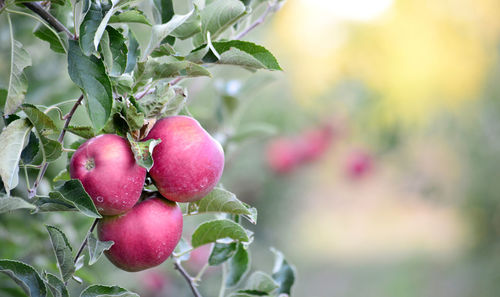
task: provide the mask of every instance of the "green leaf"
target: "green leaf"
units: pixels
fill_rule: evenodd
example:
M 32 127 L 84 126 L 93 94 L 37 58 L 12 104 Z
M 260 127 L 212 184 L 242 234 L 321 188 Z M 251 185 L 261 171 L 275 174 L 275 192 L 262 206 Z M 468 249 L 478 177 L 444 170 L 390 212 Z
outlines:
M 128 47 L 127 64 L 125 72 L 129 73 L 133 71 L 136 65 L 137 61 L 137 57 L 140 56 L 140 51 L 139 44 L 137 40 L 131 30 L 130 30 L 128 34 L 128 38 L 129 42 Z
M 110 17 L 109 22 L 110 23 L 140 23 L 151 26 L 151 24 L 142 11 L 137 10 L 135 9 L 131 9 L 133 10 L 128 10 L 114 15 Z
M 270 293 L 279 287 L 279 286 L 272 278 L 272 277 L 265 273 L 261 271 L 257 271 L 253 273 L 252 273 L 249 278 L 246 285 L 246 289 L 251 290 L 262 291 L 260 292 Z
M 23 290 L 28 296 L 33 297 L 46 297 L 46 287 L 43 281 L 37 271 L 31 266 L 24 263 L 17 261 L 9 260 L 0 260 L 0 272 L 4 273 L 14 280 Z
M 271 247 L 271 251 L 275 254 L 275 260 L 272 277 L 279 286 L 278 294 L 286 294 L 291 295 L 291 289 L 295 281 L 295 268 L 289 264 L 287 260 L 285 259 L 283 254 L 279 251 Z
M 159 139 L 152 139 L 145 141 L 138 142 L 134 141 L 134 140 L 130 134 L 127 134 L 127 138 L 131 144 L 131 148 L 134 154 L 137 164 L 145 168 L 149 171 L 153 167 L 154 161 L 152 157 L 153 151 L 156 145 L 162 141 Z
M 65 34 L 63 33 L 56 34 L 46 26 L 42 24 L 38 24 L 40 25 L 34 30 L 33 34 L 40 39 L 49 43 L 50 49 L 54 51 L 55 52 L 65 54 L 66 52 L 65 47 L 62 41 L 65 37 Z
M 94 56 L 87 57 L 82 52 L 75 41 L 69 41 L 68 65 L 68 69 L 70 77 L 79 87 L 83 89 L 86 96 L 87 109 L 92 123 L 96 132 L 102 129 L 110 116 L 113 103 L 112 90 L 109 78 L 106 74 L 103 62 Z
M 138 111 L 136 106 L 130 102 L 135 99 L 132 98 L 134 97 L 131 98 L 126 102 L 126 106 L 124 106 L 123 111 L 125 114 L 125 119 L 131 131 L 133 131 L 141 129 L 144 125 L 144 121 L 145 117 L 144 113 Z
M 83 20 L 80 26 L 80 35 L 79 40 L 81 48 L 84 54 L 88 56 L 95 51 L 93 43 L 95 35 L 98 28 L 103 18 L 103 12 L 101 7 L 99 3 L 95 3 L 94 1 L 90 1 L 91 3 L 90 7 Z
M 181 238 L 174 251 L 174 255 L 182 255 L 180 256 L 175 256 L 181 261 L 185 261 L 189 260 L 190 256 L 190 252 L 189 252 L 192 248 L 190 244 L 182 237 Z
M 177 115 L 180 111 L 185 105 L 187 100 L 186 90 L 184 88 L 176 86 L 170 87 L 169 83 L 157 84 L 154 92 L 150 94 L 146 95 L 140 100 L 139 99 L 138 104 L 145 114 L 147 118 L 158 117 L 163 117 L 173 115 Z
M 88 238 L 88 243 L 87 245 L 89 253 L 89 263 L 87 264 L 91 265 L 95 264 L 103 253 L 104 251 L 109 250 L 114 243 L 113 241 L 101 241 L 97 239 L 93 233 L 90 233 L 89 237 Z
M 129 291 L 123 288 L 116 286 L 94 285 L 92 285 L 88 287 L 81 293 L 80 297 L 106 297 L 110 296 L 131 297 L 139 297 L 139 295 L 135 293 Z
M 45 212 L 68 211 L 78 211 L 78 209 L 71 203 L 63 199 L 54 198 L 50 198 L 45 196 L 37 196 L 37 200 L 34 202 L 37 207 L 37 209 L 31 212 L 34 213 Z
M 57 176 L 54 177 L 53 182 L 62 181 L 69 181 L 71 178 L 69 172 L 68 173 L 67 169 L 64 169 L 58 173 Z
M 157 11 L 158 11 L 159 16 L 159 20 L 162 24 L 168 22 L 174 15 L 173 0 L 154 0 L 153 2 Z
M 151 57 L 157 57 L 174 55 L 176 52 L 174 48 L 170 45 L 166 43 L 164 44 L 162 44 L 158 47 L 151 53 Z
M 66 182 L 62 185 L 55 188 L 55 191 L 50 192 L 48 196 L 56 201 L 61 201 L 71 205 L 76 208 L 85 215 L 89 217 L 96 218 L 101 218 L 101 216 L 98 212 L 90 196 L 86 193 L 80 180 L 74 179 Z
M 239 243 L 236 252 L 233 257 L 229 261 L 229 266 L 228 264 L 229 269 L 228 274 L 226 281 L 226 286 L 231 287 L 237 285 L 249 269 L 250 267 L 250 260 L 249 255 L 247 251 L 244 247 L 243 244 Z
M 58 267 L 60 272 L 61 278 L 64 282 L 68 281 L 72 276 L 75 271 L 75 266 L 73 260 L 72 252 L 72 248 L 67 239 L 65 234 L 59 229 L 53 226 L 46 225 L 46 227 L 51 239 L 52 245 L 57 261 Z
M 228 244 L 222 243 L 215 243 L 212 250 L 208 260 L 209 265 L 214 266 L 220 265 L 226 261 L 234 255 L 236 251 L 237 246 L 237 242 L 233 242 Z
M 13 38 L 13 34 L 11 29 L 11 39 L 10 72 L 8 84 L 6 101 L 4 109 L 4 113 L 7 115 L 13 114 L 23 102 L 28 86 L 28 81 L 23 71 L 25 67 L 31 66 L 31 58 L 28 52 L 23 48 L 22 44 Z M 8 16 L 9 26 L 10 24 L 10 17 Z
M 248 236 L 244 228 L 238 224 L 230 220 L 223 219 L 221 220 L 214 220 L 210 221 L 200 224 L 194 232 L 191 241 L 193 248 L 209 243 L 215 242 L 219 239 L 228 238 L 239 241 L 244 242 L 248 242 L 249 240 Z
M 246 205 L 237 199 L 236 195 L 228 191 L 221 188 L 215 188 L 206 196 L 200 200 L 193 202 L 197 207 L 197 213 L 215 212 L 219 212 L 240 215 L 244 215 L 251 222 L 255 224 L 256 222 L 256 218 Z
M 156 80 L 166 78 L 171 78 L 181 76 L 193 77 L 202 76 L 211 76 L 210 72 L 205 68 L 195 63 L 188 61 L 180 61 L 174 57 L 168 56 L 164 56 L 156 58 L 149 57 L 145 63 L 143 71 L 138 73 L 135 80 L 147 80 L 152 78 Z
M 34 157 L 35 158 L 39 151 L 39 142 L 34 133 L 30 131 L 29 136 L 29 138 L 28 143 L 21 153 L 21 159 L 24 164 L 28 164 L 33 161 Z
M 95 50 L 97 50 L 101 39 L 104 32 L 107 26 L 108 22 L 112 15 L 113 15 L 117 12 L 119 8 L 133 1 L 134 0 L 111 0 L 111 7 L 105 14 L 96 30 L 93 41 L 93 43 Z
M 110 76 L 119 76 L 126 71 L 127 60 L 128 50 L 126 44 L 126 40 L 124 36 L 117 30 L 110 26 L 107 27 L 100 46 L 103 53 L 105 63 L 108 68 Z
M 198 8 L 195 6 L 193 14 L 183 23 L 174 30 L 171 33 L 171 35 L 182 40 L 186 39 L 200 32 L 201 32 L 201 17 Z
M 2 132 L 0 135 L 0 142 L 2 145 L 2 155 L 0 158 L 0 175 L 2 179 L 4 187 L 8 195 L 10 195 L 10 190 L 14 188 L 18 185 L 18 172 L 19 168 L 18 166 L 22 151 L 28 135 L 32 127 L 27 119 L 18 119 L 9 124 Z
M 230 65 L 242 66 L 251 69 L 282 70 L 279 64 L 273 54 L 263 47 L 248 41 L 235 40 L 219 42 L 212 42 L 213 46 L 220 56 L 220 60 L 210 50 L 202 59 L 203 62 L 208 63 L 231 64 Z
M 207 32 L 211 32 L 211 39 L 214 40 L 241 17 L 245 14 L 246 8 L 239 0 L 216 0 L 207 5 L 200 13 L 201 19 L 201 32 L 197 36 L 197 45 L 199 45 L 206 42 Z
M 153 26 L 150 40 L 146 50 L 145 51 L 145 56 L 142 58 L 146 58 L 154 49 L 160 45 L 163 39 L 164 39 L 174 30 L 189 19 L 189 17 L 193 14 L 194 10 L 191 10 L 190 12 L 184 15 L 174 15 L 167 23 Z
M 94 131 L 92 127 L 88 126 L 75 126 L 69 125 L 65 130 L 83 138 L 88 139 L 92 138 L 96 136 Z
M 54 140 L 50 139 L 44 136 L 55 134 L 57 128 L 51 118 L 39 110 L 35 106 L 28 104 L 22 104 L 22 110 L 27 114 L 28 118 L 33 125 L 37 131 L 40 139 L 41 144 L 42 154 L 44 158 L 47 162 L 53 161 L 60 157 L 62 153 L 62 145 L 58 142 Z
M 245 289 L 246 290 L 239 290 L 235 292 L 228 296 L 230 297 L 244 297 L 263 296 L 269 296 L 268 293 L 262 291 Z
M 15 197 L 11 196 L 12 197 L 0 197 L 0 214 L 8 212 L 19 209 L 35 209 L 36 207 L 32 204 L 19 197 Z
M 44 275 L 45 280 L 47 285 L 51 292 L 54 297 L 69 297 L 69 294 L 67 289 L 63 282 L 56 276 L 50 273 L 45 272 Z

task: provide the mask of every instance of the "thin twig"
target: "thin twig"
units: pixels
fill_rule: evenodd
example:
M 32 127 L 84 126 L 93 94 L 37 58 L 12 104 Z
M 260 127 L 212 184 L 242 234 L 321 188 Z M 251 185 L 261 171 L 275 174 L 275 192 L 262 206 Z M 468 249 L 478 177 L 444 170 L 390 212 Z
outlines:
M 68 127 L 73 115 L 83 99 L 83 94 L 82 94 L 77 101 L 73 106 L 69 113 L 64 116 L 65 122 L 63 127 L 60 133 L 57 141 L 62 144 L 66 131 L 67 127 Z M 32 198 L 36 195 L 37 189 L 46 171 L 49 164 L 49 163 L 45 162 L 42 167 L 38 176 L 34 183 L 33 187 L 28 191 L 28 198 Z
M 24 5 L 25 6 L 37 14 L 50 24 L 57 32 L 63 32 L 67 35 L 69 39 L 75 40 L 77 39 L 75 35 L 70 32 L 68 28 L 67 28 L 49 12 L 43 8 L 44 7 L 40 4 L 35 2 L 25 2 Z
M 269 3 L 264 13 L 256 20 L 249 26 L 243 31 L 236 35 L 235 38 L 237 40 L 242 38 L 259 25 L 263 23 L 269 14 L 275 10 L 278 4 L 278 0 L 273 4 Z
M 181 275 L 185 278 L 189 285 L 195 297 L 202 297 L 202 295 L 201 295 L 196 287 L 194 280 L 185 270 L 179 262 L 175 259 L 173 259 L 174 261 L 174 268 L 179 271 Z
M 94 230 L 99 220 L 100 219 L 96 218 L 90 228 L 86 235 L 84 240 L 80 246 L 80 247 L 74 259 L 74 262 L 75 264 L 83 251 L 88 242 L 88 238 L 89 236 Z

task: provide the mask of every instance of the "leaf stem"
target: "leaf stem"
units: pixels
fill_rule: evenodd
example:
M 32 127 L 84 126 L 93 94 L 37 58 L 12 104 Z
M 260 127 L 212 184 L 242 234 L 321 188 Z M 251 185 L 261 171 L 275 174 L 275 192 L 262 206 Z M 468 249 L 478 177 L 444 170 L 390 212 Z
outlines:
M 83 99 L 83 93 L 75 103 L 69 113 L 64 116 L 65 122 L 57 141 L 62 144 L 64 137 L 65 136 L 67 127 L 68 127 L 73 115 Z M 49 163 L 45 162 L 44 163 L 37 178 L 34 183 L 32 188 L 28 191 L 28 198 L 33 198 L 36 194 L 37 189 L 46 171 L 49 164 Z
M 191 289 L 194 296 L 197 297 L 202 297 L 197 288 L 196 289 L 195 281 L 185 270 L 177 259 L 174 259 L 174 268 L 179 271 L 181 275 L 185 278 L 189 285 Z
M 251 31 L 258 26 L 263 23 L 269 14 L 276 11 L 279 7 L 279 2 L 275 0 L 274 3 L 270 3 L 269 1 L 266 9 L 262 15 L 249 26 L 244 30 L 235 36 L 236 41 L 237 40 L 242 38 L 245 36 Z
M 222 276 L 221 285 L 219 293 L 219 297 L 224 297 L 226 285 L 227 271 L 226 263 L 223 263 L 222 266 Z
M 76 40 L 77 40 L 77 37 L 70 32 L 68 28 L 67 28 L 49 12 L 43 8 L 44 7 L 40 4 L 35 2 L 25 2 L 24 5 L 25 6 L 29 9 L 37 14 L 41 17 L 48 23 L 58 32 L 63 32 L 67 35 L 69 39 Z

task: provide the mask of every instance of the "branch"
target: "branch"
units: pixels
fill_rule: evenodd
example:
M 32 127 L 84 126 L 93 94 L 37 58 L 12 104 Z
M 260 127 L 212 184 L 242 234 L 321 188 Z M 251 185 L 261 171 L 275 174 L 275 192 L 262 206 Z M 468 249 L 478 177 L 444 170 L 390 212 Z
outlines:
M 194 280 L 185 270 L 181 265 L 176 259 L 172 259 L 174 260 L 174 268 L 179 271 L 181 275 L 185 278 L 189 285 L 195 297 L 202 297 L 195 285 Z
M 74 263 L 78 262 L 77 261 L 84 249 L 87 244 L 89 235 L 92 233 L 96 226 L 99 220 L 100 219 L 96 218 L 90 228 L 86 235 L 84 240 L 80 246 L 80 247 L 74 259 Z
M 58 20 L 46 10 L 43 7 L 43 6 L 36 2 L 27 2 L 23 3 L 26 7 L 40 16 L 58 32 L 65 32 L 69 39 L 75 40 L 78 38 L 70 32 L 68 28 L 67 28 Z
M 58 138 L 58 142 L 62 144 L 66 131 L 67 127 L 68 127 L 73 115 L 83 99 L 83 93 L 75 103 L 69 113 L 64 116 L 65 122 L 63 127 Z M 37 189 L 46 171 L 49 164 L 47 162 L 43 164 L 43 165 L 37 178 L 34 183 L 33 188 L 28 190 L 28 198 L 32 198 L 36 195 Z

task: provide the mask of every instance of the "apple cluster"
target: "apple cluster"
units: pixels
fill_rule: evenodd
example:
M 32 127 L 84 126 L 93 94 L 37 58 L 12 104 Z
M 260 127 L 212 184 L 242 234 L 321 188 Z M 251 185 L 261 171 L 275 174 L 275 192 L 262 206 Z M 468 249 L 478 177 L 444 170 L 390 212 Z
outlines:
M 220 144 L 208 134 L 195 119 L 185 116 L 170 116 L 157 121 L 145 139 L 161 139 L 153 152 L 154 165 L 148 173 L 160 193 L 141 201 L 140 200 L 146 176 L 146 169 L 137 164 L 129 143 L 126 139 L 114 134 L 103 134 L 88 140 L 77 149 L 70 161 L 70 178 L 79 179 L 103 217 L 99 222 L 97 228 L 99 241 L 113 241 L 114 245 L 105 254 L 114 265 L 126 271 L 135 272 L 159 265 L 170 256 L 182 236 L 183 220 L 182 212 L 176 202 L 191 202 L 201 199 L 215 187 L 222 175 L 224 164 L 224 153 Z

